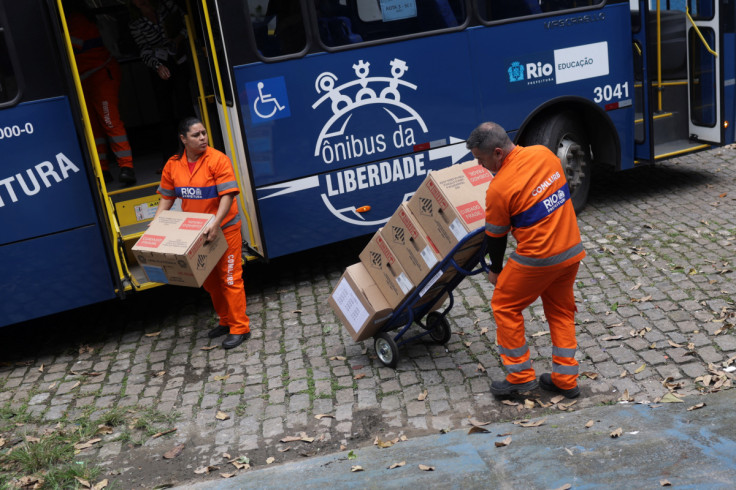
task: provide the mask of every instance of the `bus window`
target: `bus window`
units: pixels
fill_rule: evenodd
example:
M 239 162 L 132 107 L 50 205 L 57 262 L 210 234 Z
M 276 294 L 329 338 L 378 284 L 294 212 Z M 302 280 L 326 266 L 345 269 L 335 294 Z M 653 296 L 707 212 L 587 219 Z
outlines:
M 487 21 L 491 21 L 528 16 L 545 12 L 554 12 L 595 5 L 602 3 L 602 0 L 522 0 L 511 2 L 504 0 L 478 0 L 478 10 L 481 18 Z
M 306 46 L 306 36 L 300 2 L 295 0 L 246 0 L 248 11 L 250 15 L 257 47 L 261 54 L 266 57 L 276 57 L 301 52 Z
M 18 94 L 17 82 L 10 58 L 4 30 L 0 28 L 0 105 L 14 100 Z
M 315 0 L 320 37 L 324 45 L 331 47 L 352 44 L 365 41 L 379 40 L 449 28 L 457 27 L 465 23 L 466 15 L 463 0 Z

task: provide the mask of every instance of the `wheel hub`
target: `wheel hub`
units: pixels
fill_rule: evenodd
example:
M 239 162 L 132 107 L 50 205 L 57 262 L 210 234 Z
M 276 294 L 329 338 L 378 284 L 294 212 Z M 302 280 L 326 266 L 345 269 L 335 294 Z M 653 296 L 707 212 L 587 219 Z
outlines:
M 574 141 L 567 138 L 563 138 L 558 147 L 557 155 L 560 159 L 563 166 L 571 193 L 581 185 L 584 179 L 586 170 L 587 162 L 585 153 L 581 146 Z
M 378 339 L 376 342 L 376 352 L 378 357 L 386 364 L 390 364 L 393 356 L 391 347 L 387 341 L 383 339 Z

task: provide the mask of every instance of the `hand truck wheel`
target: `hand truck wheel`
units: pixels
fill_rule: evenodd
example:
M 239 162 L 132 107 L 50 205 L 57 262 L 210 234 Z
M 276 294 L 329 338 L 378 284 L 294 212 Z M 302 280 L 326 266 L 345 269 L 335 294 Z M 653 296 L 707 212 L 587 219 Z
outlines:
M 429 335 L 437 344 L 444 345 L 450 340 L 452 334 L 450 325 L 446 317 L 437 311 L 428 313 L 426 320 L 427 329 L 430 331 Z
M 378 358 L 386 367 L 395 368 L 398 362 L 399 355 L 398 351 L 398 347 L 392 336 L 386 332 L 381 332 L 376 335 L 374 342 L 374 347 Z

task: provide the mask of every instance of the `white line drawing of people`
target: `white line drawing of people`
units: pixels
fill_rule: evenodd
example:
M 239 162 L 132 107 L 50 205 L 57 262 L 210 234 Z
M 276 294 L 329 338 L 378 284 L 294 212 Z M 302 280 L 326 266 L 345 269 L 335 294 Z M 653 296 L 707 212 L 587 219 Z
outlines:
M 317 77 L 315 84 L 315 88 L 318 93 L 327 92 L 327 94 L 331 100 L 331 107 L 334 114 L 340 112 L 340 104 L 343 103 L 346 105 L 342 109 L 346 109 L 352 105 L 353 101 L 349 96 L 340 93 L 341 87 L 335 88 L 335 83 L 338 79 L 332 72 L 324 72 Z
M 408 67 L 404 61 L 396 58 L 390 62 L 391 72 L 393 79 L 389 82 L 389 86 L 383 89 L 380 94 L 380 99 L 386 99 L 390 96 L 398 103 L 400 100 L 400 94 L 398 90 L 399 80 L 408 70 Z
M 367 84 L 372 80 L 365 77 L 369 76 L 370 67 L 370 63 L 361 60 L 356 64 L 351 65 L 357 76 L 362 87 L 356 94 L 356 101 L 360 101 L 364 99 L 373 98 L 377 98 L 375 91 L 367 87 Z

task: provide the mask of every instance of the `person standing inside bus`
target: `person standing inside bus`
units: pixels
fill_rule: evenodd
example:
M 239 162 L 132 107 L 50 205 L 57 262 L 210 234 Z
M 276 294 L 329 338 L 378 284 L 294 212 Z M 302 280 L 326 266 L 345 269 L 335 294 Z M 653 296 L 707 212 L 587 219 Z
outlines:
M 228 245 L 227 250 L 203 285 L 210 295 L 214 308 L 220 319 L 220 324 L 207 334 L 211 339 L 228 334 L 221 344 L 224 349 L 233 349 L 250 337 L 250 323 L 246 311 L 246 300 L 242 270 L 242 239 L 239 213 L 235 198 L 239 190 L 230 159 L 224 154 L 208 145 L 207 133 L 201 121 L 195 118 L 188 118 L 180 122 L 178 136 L 180 141 L 179 152 L 168 160 L 162 172 L 160 185 L 157 191 L 161 196 L 156 214 L 171 208 L 177 197 L 181 199 L 183 211 L 213 214 L 216 218 L 204 231 L 207 242 L 214 238 L 217 226 L 221 227 Z
M 161 119 L 160 126 L 160 148 L 163 163 L 176 151 L 177 141 L 170 136 L 175 133 L 178 122 L 187 117 L 195 115 L 191 96 L 187 33 L 183 13 L 174 0 L 127 0 L 131 20 L 129 27 L 132 38 L 140 50 L 140 56 L 144 64 L 150 69 L 152 84 Z
M 105 182 L 110 182 L 114 179 L 110 172 L 107 151 L 108 142 L 120 168 L 119 180 L 125 184 L 132 184 L 136 182 L 131 149 L 126 130 L 119 113 L 118 106 L 121 72 L 118 64 L 103 43 L 101 35 L 97 27 L 88 16 L 88 9 L 82 0 L 67 0 L 65 4 L 68 26 L 76 63 L 85 99 L 89 112 L 89 117 Z
M 564 170 L 558 157 L 544 146 L 523 147 L 514 145 L 503 128 L 494 122 L 485 122 L 471 132 L 465 144 L 480 164 L 496 176 L 489 185 L 486 197 L 486 241 L 491 262 L 488 279 L 495 286 L 491 305 L 497 328 L 498 351 L 508 374 L 503 381 L 492 381 L 491 393 L 497 396 L 532 390 L 540 384 L 543 389 L 572 398 L 579 396 L 574 315 L 576 310 L 573 288 L 579 265 L 585 254 Z M 545 315 L 549 324 L 552 343 L 552 373 L 543 373 L 537 381 L 526 340 L 522 311 L 541 296 Z M 517 247 L 503 268 L 503 261 L 509 230 L 517 241 Z

